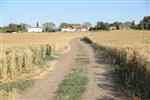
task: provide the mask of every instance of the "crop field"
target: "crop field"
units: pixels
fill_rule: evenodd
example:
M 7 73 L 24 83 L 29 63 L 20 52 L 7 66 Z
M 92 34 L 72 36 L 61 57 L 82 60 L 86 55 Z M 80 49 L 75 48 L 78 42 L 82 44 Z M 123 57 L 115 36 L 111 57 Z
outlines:
M 63 52 L 64 49 L 67 48 L 69 42 L 72 38 L 84 36 L 90 33 L 86 33 L 86 34 L 81 32 L 77 33 L 71 33 L 67 32 L 69 33 L 25 33 L 9 34 L 2 34 L 0 41 L 0 42 L 2 45 L 1 51 L 2 49 L 3 51 L 7 48 L 17 47 L 21 47 L 25 48 L 27 47 L 41 45 L 49 43 L 50 45 L 54 46 L 56 52 L 59 53 Z
M 149 97 L 150 91 L 149 86 L 146 82 L 150 80 L 150 62 L 149 64 L 150 58 L 150 31 L 139 31 L 127 30 L 125 31 L 112 31 L 90 32 L 67 32 L 45 33 L 27 33 L 5 34 L 1 34 L 0 42 L 1 46 L 0 53 L 1 53 L 0 60 L 0 85 L 2 90 L 0 95 L 6 93 L 2 91 L 5 90 L 10 91 L 17 86 L 19 86 L 22 88 L 16 87 L 20 90 L 23 90 L 22 87 L 28 87 L 28 84 L 32 83 L 28 80 L 33 80 L 41 74 L 39 73 L 43 73 L 43 70 L 47 69 L 51 66 L 54 66 L 56 60 L 52 60 L 71 49 L 70 45 L 70 41 L 74 38 L 81 37 L 87 37 L 91 39 L 95 43 L 99 45 L 94 45 L 92 46 L 100 51 L 97 52 L 103 52 L 108 61 L 110 61 L 114 64 L 122 67 L 117 67 L 119 73 L 119 77 L 122 79 L 123 83 L 133 90 L 138 96 L 145 97 Z M 101 56 L 101 54 L 97 54 L 96 56 Z M 143 87 L 145 92 L 142 92 Z M 17 83 L 19 85 L 13 85 Z M 10 88 L 5 88 L 8 87 Z
M 104 46 L 106 46 L 120 49 L 122 48 L 126 48 L 133 49 L 139 51 L 142 55 L 143 56 L 149 57 L 150 59 L 150 31 L 136 31 L 130 30 L 128 31 L 116 31 L 102 32 L 98 32 L 94 33 L 89 37 L 93 40 L 92 41 Z

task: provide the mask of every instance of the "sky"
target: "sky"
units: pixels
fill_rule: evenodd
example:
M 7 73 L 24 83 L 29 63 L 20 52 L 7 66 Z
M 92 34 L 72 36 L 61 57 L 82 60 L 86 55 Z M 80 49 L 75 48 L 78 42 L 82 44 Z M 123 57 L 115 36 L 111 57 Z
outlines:
M 0 5 L 0 17 L 1 15 L 0 22 L 0 26 L 4 26 L 9 24 L 10 23 L 17 23 L 17 24 L 21 23 L 25 23 L 29 24 L 33 26 L 36 26 L 37 20 L 41 26 L 43 24 L 46 22 L 52 22 L 56 24 L 57 26 L 61 23 L 63 22 L 70 23 L 78 23 L 89 22 L 95 25 L 97 21 L 102 21 L 111 23 L 117 21 L 123 22 L 135 20 L 136 23 L 139 23 L 140 19 L 141 21 L 144 16 L 150 16 L 150 0 L 1 0 Z

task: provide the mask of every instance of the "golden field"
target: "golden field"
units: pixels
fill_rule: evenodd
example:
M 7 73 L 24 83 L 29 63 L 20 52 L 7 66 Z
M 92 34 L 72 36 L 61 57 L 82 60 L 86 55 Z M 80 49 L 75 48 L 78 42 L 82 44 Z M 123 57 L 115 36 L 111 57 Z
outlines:
M 85 36 L 86 35 L 91 33 L 86 33 L 86 34 L 82 32 L 76 33 L 78 32 L 72 33 L 68 33 L 58 32 L 56 33 L 24 33 L 8 34 L 2 34 L 1 37 L 0 42 L 2 46 L 1 50 L 3 50 L 3 52 L 6 48 L 15 47 L 24 47 L 22 48 L 33 46 L 46 44 L 48 43 L 52 45 L 57 53 L 60 53 L 68 47 L 68 44 L 71 39 L 77 37 Z
M 78 32 L 72 33 L 63 33 L 57 32 L 59 33 L 25 33 L 7 34 L 1 34 L 1 48 L 0 53 L 1 51 L 0 62 L 0 80 L 7 81 L 9 80 L 10 81 L 16 80 L 20 77 L 16 77 L 18 76 L 18 74 L 22 75 L 22 71 L 27 70 L 33 70 L 34 68 L 34 66 L 41 66 L 38 64 L 40 64 L 50 57 L 51 56 L 56 56 L 64 53 L 70 50 L 70 44 L 71 39 L 78 37 L 82 37 L 91 33 L 86 33 L 86 34 L 81 32 L 77 33 Z
M 150 31 L 141 31 L 127 30 L 129 31 L 125 30 L 127 31 L 117 31 L 101 32 L 96 32 L 89 36 L 90 40 L 91 38 L 93 42 L 95 42 L 104 46 L 107 46 L 115 48 L 129 48 L 139 51 L 141 54 L 146 56 L 150 58 Z
M 62 54 L 66 52 L 70 49 L 70 42 L 73 38 L 82 37 L 88 37 L 94 42 L 99 44 L 101 49 L 105 48 L 105 53 L 110 59 L 108 60 L 116 60 L 116 61 L 124 63 L 130 66 L 128 69 L 133 68 L 131 67 L 136 68 L 132 71 L 136 74 L 133 75 L 139 75 L 142 77 L 139 77 L 137 81 L 135 79 L 134 81 L 139 84 L 141 84 L 140 88 L 144 88 L 142 86 L 149 87 L 149 85 L 142 84 L 139 80 L 145 81 L 150 79 L 146 77 L 143 75 L 149 76 L 149 74 L 150 70 L 141 69 L 147 67 L 148 68 L 149 64 L 145 65 L 142 64 L 145 64 L 145 59 L 140 59 L 139 56 L 145 57 L 150 59 L 150 32 L 148 31 L 138 31 L 130 30 L 128 31 L 117 31 L 95 32 L 67 32 L 45 33 L 27 33 L 5 34 L 1 34 L 0 42 L 1 46 L 0 53 L 1 51 L 0 62 L 0 83 L 6 83 L 13 82 L 19 80 L 31 80 L 39 77 L 45 74 L 45 71 L 49 69 L 49 70 L 53 70 L 52 68 L 54 67 L 56 62 L 57 62 L 57 59 L 52 60 L 48 58 L 53 56 Z M 0 91 L 0 97 L 4 95 L 4 90 Z M 139 54 L 134 54 L 134 50 L 138 51 Z M 133 76 L 131 75 L 129 74 L 129 76 Z M 133 83 L 135 82 L 130 82 Z

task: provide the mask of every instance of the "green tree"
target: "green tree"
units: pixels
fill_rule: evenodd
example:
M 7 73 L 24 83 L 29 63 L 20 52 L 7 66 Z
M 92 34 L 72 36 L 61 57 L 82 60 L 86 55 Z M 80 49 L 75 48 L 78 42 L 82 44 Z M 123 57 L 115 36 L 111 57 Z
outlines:
M 97 22 L 97 24 L 95 28 L 97 30 L 109 30 L 109 24 L 107 23 L 101 22 Z
M 6 30 L 8 32 L 17 32 L 18 31 L 17 28 L 18 25 L 16 24 L 10 23 L 12 24 L 9 24 Z
M 70 27 L 70 24 L 66 23 L 61 23 L 59 26 L 59 28 L 66 28 Z
M 51 22 L 47 22 L 49 23 L 45 23 L 42 25 L 44 33 L 45 32 L 50 32 L 51 30 L 51 32 L 55 30 L 55 24 Z
M 138 26 L 139 29 L 150 30 L 150 16 L 145 16 L 142 21 L 141 20 Z
M 119 28 L 119 26 L 124 24 L 120 22 L 115 22 L 111 24 L 113 25 L 111 26 L 115 26 L 118 30 Z

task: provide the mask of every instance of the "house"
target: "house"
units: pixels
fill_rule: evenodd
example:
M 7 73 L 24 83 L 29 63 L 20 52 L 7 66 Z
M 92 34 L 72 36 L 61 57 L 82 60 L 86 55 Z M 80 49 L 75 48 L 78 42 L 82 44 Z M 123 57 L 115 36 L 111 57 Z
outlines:
M 125 25 L 120 25 L 119 28 L 119 30 L 129 30 L 131 28 L 129 26 Z
M 81 31 L 82 27 L 80 24 L 71 24 L 71 28 L 75 30 L 76 31 Z
M 27 32 L 42 32 L 42 28 L 38 27 L 28 27 L 27 30 Z
M 69 24 L 71 25 L 66 28 L 62 28 L 61 31 L 64 32 L 69 32 L 82 31 L 87 31 L 87 29 L 82 27 L 80 24 Z

